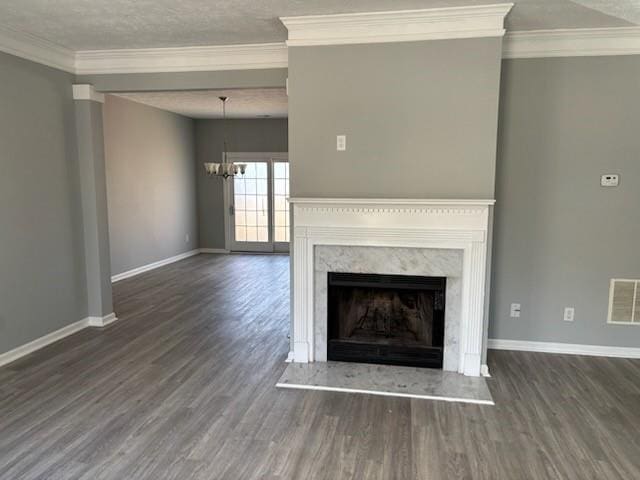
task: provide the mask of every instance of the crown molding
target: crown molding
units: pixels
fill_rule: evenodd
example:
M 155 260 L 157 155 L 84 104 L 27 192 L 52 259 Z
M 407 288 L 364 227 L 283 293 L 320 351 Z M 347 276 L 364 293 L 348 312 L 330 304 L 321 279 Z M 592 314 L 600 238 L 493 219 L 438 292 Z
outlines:
M 503 46 L 503 58 L 531 58 L 554 57 L 597 56 L 626 55 L 640 54 L 640 27 L 616 27 L 609 28 L 567 29 L 525 31 L 509 33 L 505 36 Z
M 75 57 L 73 51 L 60 46 L 56 44 L 27 33 L 22 33 L 6 27 L 0 27 L 0 51 L 71 73 L 75 73 Z
M 411 10 L 289 17 L 279 18 L 289 31 L 287 46 L 328 45 L 397 42 L 457 38 L 490 37 L 501 37 L 505 33 L 503 20 L 512 7 L 512 2 L 503 4 Z
M 75 66 L 77 74 L 132 73 L 205 71 L 280 68 L 286 68 L 288 61 L 287 49 L 285 43 L 266 43 L 262 44 L 230 45 L 140 49 L 100 50 L 80 51 L 76 52 Z
M 289 30 L 289 41 L 281 43 L 139 49 L 73 51 L 35 36 L 0 26 L 0 51 L 68 72 L 81 75 L 94 74 L 174 72 L 288 68 L 287 46 L 390 42 L 503 35 L 502 19 L 512 4 L 499 4 L 486 6 L 318 16 L 286 17 L 281 19 Z M 513 32 L 505 34 L 503 44 L 503 59 L 525 58 L 632 55 L 640 54 L 640 27 L 616 27 L 608 28 L 543 30 Z M 493 28 L 478 28 L 482 25 L 492 24 Z

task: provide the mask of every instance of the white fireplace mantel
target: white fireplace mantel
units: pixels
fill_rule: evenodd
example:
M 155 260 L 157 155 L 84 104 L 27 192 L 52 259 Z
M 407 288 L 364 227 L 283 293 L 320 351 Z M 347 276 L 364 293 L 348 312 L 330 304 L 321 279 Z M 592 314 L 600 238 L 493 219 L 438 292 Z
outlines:
M 445 249 L 459 249 L 463 251 L 463 273 L 461 314 L 459 344 L 459 372 L 473 376 L 480 376 L 483 333 L 483 324 L 489 208 L 494 204 L 495 200 L 441 199 L 356 199 L 334 198 L 291 198 L 293 218 L 293 272 L 294 292 L 293 351 L 291 356 L 294 362 L 311 362 L 315 360 L 314 343 L 314 247 L 320 245 L 402 247 Z

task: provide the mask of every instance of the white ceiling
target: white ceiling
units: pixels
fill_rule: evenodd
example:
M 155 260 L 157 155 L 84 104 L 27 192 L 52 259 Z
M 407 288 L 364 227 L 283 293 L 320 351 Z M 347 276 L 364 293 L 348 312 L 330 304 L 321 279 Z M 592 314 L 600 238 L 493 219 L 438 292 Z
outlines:
M 191 118 L 202 119 L 211 119 L 222 118 L 222 106 L 219 96 L 227 96 L 227 118 L 262 118 L 266 116 L 274 118 L 286 118 L 288 110 L 287 98 L 285 89 L 275 88 L 263 88 L 261 89 L 239 89 L 192 91 L 145 92 L 133 93 L 119 93 L 117 96 L 133 101 L 183 115 Z
M 0 26 L 36 36 L 72 50 L 139 48 L 279 42 L 286 39 L 286 30 L 277 18 L 283 16 L 394 10 L 497 3 L 501 0 L 178 0 L 18 0 L 0 0 Z M 509 31 L 544 29 L 611 27 L 636 25 L 640 23 L 640 0 L 511 0 L 516 4 L 505 22 Z

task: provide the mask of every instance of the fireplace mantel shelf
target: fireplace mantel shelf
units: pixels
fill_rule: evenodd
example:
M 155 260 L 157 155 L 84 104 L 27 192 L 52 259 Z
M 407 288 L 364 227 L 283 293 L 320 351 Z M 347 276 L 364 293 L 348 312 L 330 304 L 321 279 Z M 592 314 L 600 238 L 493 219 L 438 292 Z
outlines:
M 292 197 L 287 200 L 295 204 L 325 204 L 338 205 L 368 205 L 372 206 L 377 205 L 399 206 L 403 205 L 410 206 L 426 206 L 439 205 L 462 206 L 490 206 L 495 204 L 495 199 L 410 199 L 390 198 L 386 199 L 380 198 L 330 198 L 308 197 Z

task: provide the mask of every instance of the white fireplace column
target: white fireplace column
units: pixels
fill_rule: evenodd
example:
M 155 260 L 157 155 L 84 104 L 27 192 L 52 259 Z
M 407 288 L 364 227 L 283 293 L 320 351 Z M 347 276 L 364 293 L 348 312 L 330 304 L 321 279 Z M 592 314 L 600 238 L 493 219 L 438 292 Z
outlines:
M 290 355 L 294 362 L 311 362 L 315 360 L 314 322 L 327 322 L 326 318 L 314 318 L 314 250 L 316 245 L 367 246 L 440 249 L 459 249 L 463 251 L 462 296 L 459 339 L 459 373 L 472 376 L 480 375 L 483 335 L 483 325 L 489 208 L 495 200 L 371 199 L 309 198 L 292 198 L 294 234 L 293 265 L 294 298 L 293 351 Z

